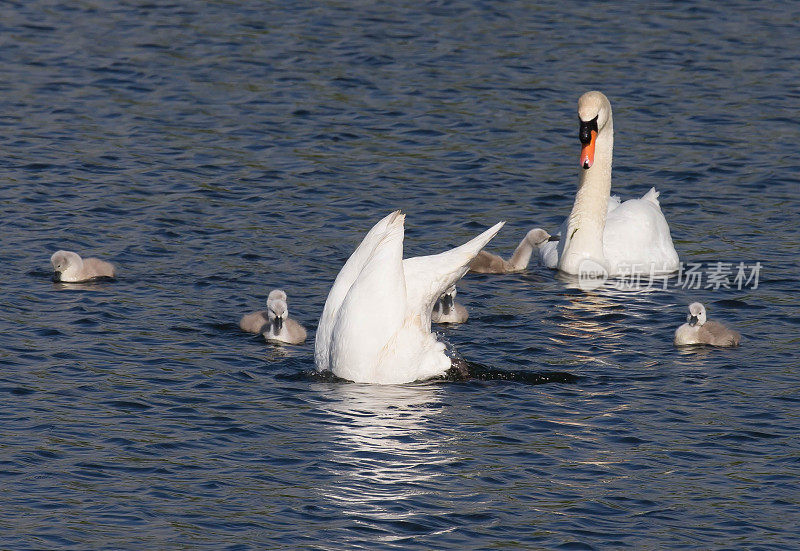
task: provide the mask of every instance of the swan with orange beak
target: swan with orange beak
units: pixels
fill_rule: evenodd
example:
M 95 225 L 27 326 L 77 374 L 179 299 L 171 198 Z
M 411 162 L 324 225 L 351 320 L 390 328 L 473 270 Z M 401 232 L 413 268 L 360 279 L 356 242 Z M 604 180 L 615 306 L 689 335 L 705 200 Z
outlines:
M 597 122 L 598 116 L 595 117 L 589 121 L 580 120 L 579 139 L 582 145 L 579 165 L 584 169 L 590 169 L 594 162 L 595 147 L 598 134 L 598 127 Z
M 560 228 L 560 241 L 551 245 L 555 250 L 544 251 L 543 257 L 547 266 L 575 275 L 590 273 L 613 276 L 628 273 L 668 273 L 676 270 L 680 264 L 671 237 L 669 227 L 661 210 L 657 192 L 653 188 L 640 199 L 632 199 L 621 203 L 610 195 L 614 135 L 611 105 L 607 97 L 599 91 L 589 91 L 578 99 L 579 139 L 581 144 L 579 185 L 571 213 Z

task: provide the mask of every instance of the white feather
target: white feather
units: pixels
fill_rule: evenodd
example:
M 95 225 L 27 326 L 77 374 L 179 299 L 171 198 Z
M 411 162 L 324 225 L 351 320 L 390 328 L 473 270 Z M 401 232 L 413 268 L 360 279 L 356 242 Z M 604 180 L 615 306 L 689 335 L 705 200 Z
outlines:
M 315 354 L 317 369 L 321 371 L 329 369 L 337 376 L 357 382 L 389 384 L 410 382 L 444 374 L 450 366 L 450 360 L 444 352 L 445 346 L 430 333 L 432 307 L 438 297 L 466 273 L 470 261 L 496 234 L 504 223 L 498 223 L 464 245 L 439 254 L 402 260 L 403 231 L 404 215 L 395 212 L 378 222 L 370 231 L 345 264 L 331 289 L 318 327 Z

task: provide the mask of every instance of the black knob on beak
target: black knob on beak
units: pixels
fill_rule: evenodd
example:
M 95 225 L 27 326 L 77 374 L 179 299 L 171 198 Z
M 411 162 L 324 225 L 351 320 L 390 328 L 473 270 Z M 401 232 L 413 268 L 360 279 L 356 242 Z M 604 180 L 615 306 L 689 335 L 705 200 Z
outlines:
M 597 116 L 590 121 L 580 121 L 579 138 L 580 142 L 584 145 L 591 143 L 591 131 L 598 133 Z

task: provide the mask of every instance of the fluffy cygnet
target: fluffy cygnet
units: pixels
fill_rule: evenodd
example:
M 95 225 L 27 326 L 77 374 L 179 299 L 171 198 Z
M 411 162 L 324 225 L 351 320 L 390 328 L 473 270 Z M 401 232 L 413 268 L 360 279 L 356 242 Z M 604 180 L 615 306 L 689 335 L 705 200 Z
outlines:
M 275 300 L 272 304 L 268 304 L 268 308 L 267 312 L 269 320 L 269 325 L 262 333 L 264 337 L 267 341 L 273 341 L 291 344 L 299 344 L 305 341 L 307 334 L 306 330 L 297 322 L 288 317 L 288 307 L 285 300 Z
M 437 301 L 434 306 L 431 316 L 431 321 L 435 323 L 452 323 L 454 324 L 467 322 L 468 317 L 468 313 L 466 309 L 463 305 L 455 303 L 455 297 L 457 293 L 455 286 L 451 286 Z
M 281 342 L 291 344 L 300 344 L 306 340 L 306 330 L 298 323 L 288 317 L 287 294 L 278 288 L 270 292 L 267 301 L 267 309 L 242 316 L 240 323 L 240 328 L 245 331 L 255 333 L 261 333 L 267 341 Z
M 268 310 L 261 310 L 243 316 L 240 321 L 240 328 L 244 331 L 257 334 L 261 333 L 266 330 L 269 323 Z M 279 289 L 275 289 L 269 293 L 267 301 L 267 308 L 277 300 L 288 301 L 285 292 Z
M 705 307 L 700 302 L 695 302 L 689 305 L 689 313 L 686 323 L 680 326 L 675 333 L 674 344 L 678 346 L 701 344 L 726 347 L 739 345 L 741 337 L 739 333 L 719 322 L 707 320 Z
M 58 282 L 82 282 L 91 280 L 96 278 L 105 277 L 111 278 L 115 277 L 115 271 L 114 267 L 111 263 L 95 258 L 90 258 L 82 259 L 77 253 L 69 251 L 59 250 L 52 255 L 50 260 L 54 270 L 53 281 Z
M 552 238 L 549 233 L 540 228 L 536 228 L 529 231 L 516 248 L 511 258 L 507 261 L 496 255 L 482 249 L 469 265 L 470 271 L 478 273 L 504 273 L 519 272 L 526 269 L 534 249 L 539 247 L 551 240 L 557 240 L 558 238 Z

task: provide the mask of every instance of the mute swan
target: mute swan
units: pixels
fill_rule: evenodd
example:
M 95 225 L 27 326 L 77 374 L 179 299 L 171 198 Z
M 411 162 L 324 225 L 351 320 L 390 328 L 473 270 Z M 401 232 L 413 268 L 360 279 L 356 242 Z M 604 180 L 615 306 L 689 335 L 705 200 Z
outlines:
M 431 316 L 431 321 L 435 323 L 449 323 L 458 324 L 466 322 L 468 318 L 468 312 L 464 306 L 455 302 L 455 298 L 457 293 L 455 285 L 453 285 L 438 299 L 434 306 Z
M 287 295 L 283 290 L 275 289 L 269 293 L 267 301 L 267 309 L 242 316 L 239 327 L 244 331 L 263 334 L 265 340 L 281 342 L 292 344 L 300 344 L 306 340 L 306 331 L 299 323 L 288 317 Z
M 328 295 L 316 333 L 315 360 L 318 371 L 331 370 L 336 376 L 356 382 L 388 384 L 404 383 L 443 375 L 451 366 L 451 359 L 444 353 L 445 346 L 430 333 L 432 309 L 437 298 L 464 275 L 471 260 L 501 228 L 504 222 L 499 223 L 460 247 L 435 255 L 402 259 L 405 214 L 395 210 L 373 226 L 339 272 Z
M 707 321 L 705 306 L 697 301 L 689 305 L 689 313 L 686 323 L 680 326 L 675 333 L 674 344 L 678 346 L 700 344 L 725 347 L 739 346 L 741 337 L 739 333 L 716 321 Z
M 480 251 L 470 264 L 469 268 L 471 272 L 480 273 L 504 273 L 519 272 L 525 270 L 529 262 L 532 253 L 534 249 L 538 249 L 550 240 L 557 241 L 559 238 L 553 238 L 544 230 L 540 228 L 536 228 L 529 231 L 516 248 L 511 258 L 507 261 L 496 255 L 484 250 Z
M 679 261 L 671 237 L 669 227 L 660 208 L 657 191 L 653 187 L 640 199 L 631 199 L 620 204 L 618 199 L 610 197 L 613 144 L 613 123 L 610 102 L 603 93 L 591 91 L 582 95 L 577 103 L 580 126 L 579 138 L 582 144 L 580 159 L 580 182 L 571 213 L 562 225 L 559 243 L 543 245 L 540 255 L 544 265 L 572 274 L 578 274 L 603 268 L 610 276 L 638 272 L 668 273 L 678 269 Z
M 104 277 L 112 278 L 116 276 L 114 267 L 111 263 L 95 258 L 90 258 L 82 259 L 77 253 L 69 251 L 59 250 L 52 255 L 50 260 L 54 270 L 53 281 L 58 282 L 82 282 L 97 278 Z

